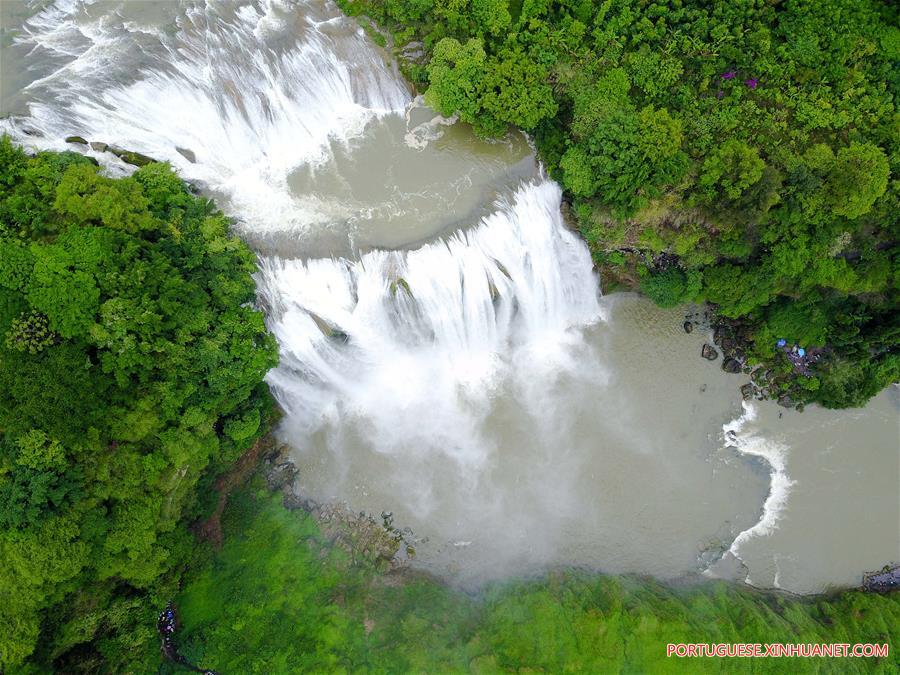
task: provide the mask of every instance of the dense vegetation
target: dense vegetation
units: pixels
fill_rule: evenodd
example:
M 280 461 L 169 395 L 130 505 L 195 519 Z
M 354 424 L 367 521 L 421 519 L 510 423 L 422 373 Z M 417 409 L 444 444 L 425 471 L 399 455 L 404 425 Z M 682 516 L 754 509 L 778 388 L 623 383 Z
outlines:
M 255 255 L 229 231 L 229 223 L 208 201 L 192 196 L 166 164 L 151 164 L 122 179 L 105 178 L 88 158 L 74 153 L 42 153 L 29 158 L 4 138 L 0 140 L 0 562 L 0 671 L 10 672 L 32 654 L 28 672 L 125 671 L 136 649 L 158 649 L 154 613 L 174 594 L 181 571 L 197 547 L 186 524 L 200 511 L 211 480 L 256 440 L 269 416 L 269 398 L 261 377 L 275 363 L 275 343 L 265 330 L 262 315 L 253 309 Z
M 419 575 L 380 572 L 373 561 L 352 560 L 340 549 L 329 545 L 310 516 L 301 511 L 287 512 L 270 492 L 250 489 L 234 497 L 225 518 L 226 544 L 210 565 L 189 577 L 177 604 L 184 626 L 177 639 L 181 653 L 191 662 L 224 673 L 356 672 L 393 673 L 501 672 L 660 673 L 765 672 L 804 673 L 898 672 L 900 660 L 896 647 L 900 625 L 900 598 L 852 592 L 829 598 L 791 599 L 716 582 L 677 590 L 643 579 L 559 573 L 539 581 L 526 581 L 494 587 L 478 600 Z M 665 649 L 668 642 L 893 643 L 887 659 L 667 659 Z M 148 672 L 159 656 L 148 653 Z
M 604 0 L 340 0 L 346 12 L 370 17 L 390 30 L 399 55 L 410 41 L 422 41 L 426 59 L 405 64 L 407 74 L 427 90 L 425 99 L 444 114 L 456 113 L 483 135 L 500 134 L 512 124 L 531 133 L 552 176 L 562 183 L 597 262 L 636 285 L 663 307 L 696 300 L 712 303 L 722 318 L 738 325 L 750 364 L 765 363 L 771 396 L 789 392 L 795 401 L 817 401 L 828 407 L 858 406 L 900 376 L 898 276 L 900 217 L 900 115 L 894 102 L 900 90 L 900 33 L 897 4 L 872 0 Z M 812 351 L 808 362 L 791 363 L 775 345 L 779 337 Z

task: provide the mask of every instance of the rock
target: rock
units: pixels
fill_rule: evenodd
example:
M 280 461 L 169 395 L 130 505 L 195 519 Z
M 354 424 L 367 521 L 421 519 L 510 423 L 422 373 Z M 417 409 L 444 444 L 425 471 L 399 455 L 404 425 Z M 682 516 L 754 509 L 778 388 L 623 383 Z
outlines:
M 398 289 L 402 289 L 409 297 L 413 297 L 410 287 L 408 283 L 404 278 L 400 277 L 390 283 L 390 291 L 392 296 L 396 296 Z
M 334 338 L 346 344 L 349 340 L 349 336 L 347 333 L 336 327 L 331 325 L 313 312 L 308 312 L 309 315 L 325 337 L 330 338 Z
M 296 467 L 290 460 L 273 465 L 266 473 L 266 481 L 270 490 L 279 490 L 293 483 L 298 472 Z
M 723 361 L 722 368 L 724 371 L 732 374 L 741 372 L 741 364 L 737 359 L 729 358 Z
M 64 139 L 66 143 L 79 144 L 84 145 L 88 145 L 88 141 L 80 136 L 69 136 Z
M 693 325 L 691 321 L 685 321 L 683 324 L 683 328 L 685 332 L 686 333 L 690 334 L 691 333 L 693 329 Z
M 712 361 L 718 359 L 718 353 L 712 346 L 708 344 L 704 344 L 701 351 L 701 356 L 705 359 Z
M 422 42 L 416 41 L 412 41 L 403 46 L 400 50 L 400 56 L 405 60 L 417 63 L 424 63 L 425 59 L 425 50 Z
M 101 142 L 90 142 L 91 149 L 97 152 L 106 152 L 109 146 L 105 143 Z
M 791 398 L 787 395 L 783 395 L 778 398 L 777 403 L 780 406 L 786 408 L 793 408 L 794 404 Z
M 194 152 L 189 149 L 181 148 L 176 146 L 176 151 L 184 157 L 184 158 L 191 163 L 196 163 L 196 156 Z
M 754 396 L 756 390 L 756 386 L 751 383 L 747 383 L 740 388 L 743 400 L 751 400 Z
M 108 151 L 120 158 L 124 162 L 140 167 L 156 162 L 156 160 L 148 156 L 136 152 L 113 147 L 108 147 Z
M 900 565 L 886 565 L 881 571 L 864 575 L 863 584 L 864 591 L 872 592 L 878 592 L 885 593 L 900 589 Z

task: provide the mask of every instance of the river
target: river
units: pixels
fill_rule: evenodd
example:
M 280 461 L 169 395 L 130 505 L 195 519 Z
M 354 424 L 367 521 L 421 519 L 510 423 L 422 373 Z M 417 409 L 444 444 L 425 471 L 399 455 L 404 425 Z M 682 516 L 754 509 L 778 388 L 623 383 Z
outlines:
M 259 253 L 258 296 L 280 345 L 281 363 L 266 379 L 286 413 L 277 435 L 292 447 L 303 494 L 374 514 L 389 513 L 417 550 L 413 563 L 464 587 L 564 566 L 674 578 L 700 573 L 806 593 L 859 583 L 861 573 L 900 558 L 900 396 L 895 385 L 858 411 L 785 410 L 768 401 L 742 405 L 738 389 L 746 381 L 699 357 L 708 329 L 685 334 L 681 322 L 698 308 L 663 311 L 632 293 L 601 296 L 587 248 L 562 220 L 560 188 L 544 175 L 527 138 L 516 132 L 494 142 L 478 139 L 463 125 L 437 115 L 407 88 L 391 59 L 330 3 L 316 1 L 192 2 L 59 0 L 35 4 L 7 0 L 0 7 L 0 128 L 30 148 L 71 149 L 93 155 L 114 176 L 133 170 L 108 152 L 63 142 L 72 134 L 164 159 L 234 216 L 236 231 Z

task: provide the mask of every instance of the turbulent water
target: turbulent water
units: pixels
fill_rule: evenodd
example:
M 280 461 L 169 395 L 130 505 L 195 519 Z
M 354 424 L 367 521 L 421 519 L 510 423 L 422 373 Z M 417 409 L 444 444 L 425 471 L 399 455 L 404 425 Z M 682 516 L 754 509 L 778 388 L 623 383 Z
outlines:
M 672 577 L 702 571 L 805 592 L 858 581 L 860 572 L 900 558 L 898 396 L 889 390 L 861 413 L 784 412 L 768 402 L 742 407 L 736 390 L 743 381 L 698 358 L 705 331 L 683 334 L 683 313 L 662 311 L 633 296 L 600 297 L 588 251 L 562 221 L 560 189 L 541 173 L 526 138 L 516 132 L 491 143 L 474 137 L 467 127 L 433 113 L 408 89 L 385 54 L 327 1 L 169 2 L 58 1 L 0 3 L 3 30 L 0 68 L 1 128 L 29 147 L 87 151 L 115 175 L 131 170 L 109 152 L 64 143 L 71 134 L 165 159 L 235 216 L 237 231 L 260 252 L 259 296 L 281 348 L 281 363 L 267 378 L 286 414 L 278 434 L 294 448 L 304 494 L 373 513 L 392 512 L 396 525 L 411 527 L 417 563 L 464 585 L 564 565 Z M 827 421 L 827 436 L 811 431 Z

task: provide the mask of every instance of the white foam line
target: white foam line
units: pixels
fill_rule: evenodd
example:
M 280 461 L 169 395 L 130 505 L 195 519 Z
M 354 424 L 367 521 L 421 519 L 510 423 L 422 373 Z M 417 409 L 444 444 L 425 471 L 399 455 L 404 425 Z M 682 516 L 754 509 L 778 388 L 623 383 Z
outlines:
M 743 412 L 741 416 L 723 425 L 723 432 L 727 441 L 734 444 L 742 454 L 761 458 L 769 464 L 771 473 L 770 490 L 764 503 L 762 517 L 755 525 L 739 533 L 728 551 L 737 558 L 741 560 L 740 551 L 743 544 L 756 537 L 768 536 L 775 531 L 786 507 L 791 488 L 796 482 L 789 477 L 786 468 L 786 455 L 788 448 L 772 440 L 755 435 L 742 433 L 747 425 L 757 418 L 757 408 L 752 403 L 742 402 Z M 745 583 L 752 583 L 749 571 Z M 778 588 L 777 577 L 774 583 Z

